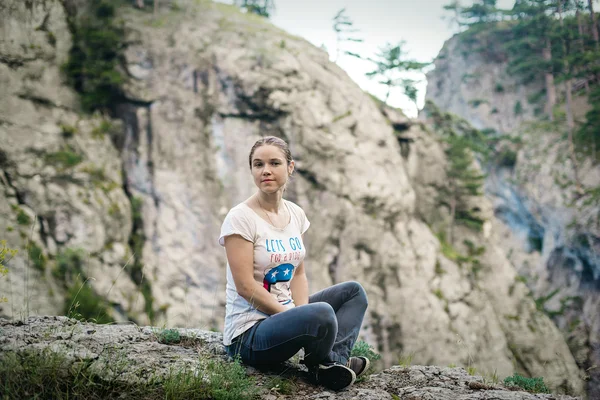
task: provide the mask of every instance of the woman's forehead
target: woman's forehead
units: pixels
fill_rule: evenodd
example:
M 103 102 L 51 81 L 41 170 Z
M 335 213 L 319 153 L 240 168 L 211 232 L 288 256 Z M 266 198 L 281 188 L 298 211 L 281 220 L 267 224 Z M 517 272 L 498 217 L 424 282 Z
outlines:
M 255 151 L 253 155 L 253 159 L 268 159 L 277 158 L 284 159 L 285 157 L 283 151 L 279 147 L 272 145 L 265 145 L 258 147 Z

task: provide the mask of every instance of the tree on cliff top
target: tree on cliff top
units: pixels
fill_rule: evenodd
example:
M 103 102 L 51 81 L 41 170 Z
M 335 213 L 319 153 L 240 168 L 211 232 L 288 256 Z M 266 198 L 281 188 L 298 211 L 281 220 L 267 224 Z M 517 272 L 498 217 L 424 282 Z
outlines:
M 269 18 L 271 14 L 275 8 L 274 0 L 235 0 L 234 4 L 247 11 L 264 17 Z
M 345 13 L 345 8 L 342 8 L 335 16 L 333 19 L 333 28 L 336 34 L 336 54 L 334 62 L 337 62 L 341 49 L 341 42 L 363 42 L 363 40 L 352 35 L 360 30 L 353 28 L 353 22 Z
M 414 85 L 418 82 L 405 76 L 408 73 L 421 71 L 431 63 L 419 62 L 415 60 L 407 59 L 407 53 L 403 48 L 406 42 L 402 41 L 396 45 L 387 44 L 380 48 L 374 59 L 368 58 L 369 61 L 375 63 L 376 67 L 374 70 L 365 74 L 370 78 L 378 78 L 380 84 L 387 86 L 387 90 L 384 102 L 387 104 L 391 90 L 396 87 L 400 87 L 405 95 L 416 104 L 417 89 Z

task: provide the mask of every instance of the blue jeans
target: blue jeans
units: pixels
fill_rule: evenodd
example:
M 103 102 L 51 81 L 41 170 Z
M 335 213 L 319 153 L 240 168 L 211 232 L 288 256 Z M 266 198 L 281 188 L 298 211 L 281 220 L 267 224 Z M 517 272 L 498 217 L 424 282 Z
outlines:
M 309 296 L 309 303 L 268 317 L 235 338 L 232 344 L 226 347 L 227 352 L 231 357 L 240 356 L 243 363 L 251 365 L 264 365 L 280 363 L 290 358 L 302 348 L 306 351 L 304 361 L 307 366 L 330 362 L 346 364 L 358 335 L 368 303 L 366 293 L 358 282 L 345 282 L 330 287 Z

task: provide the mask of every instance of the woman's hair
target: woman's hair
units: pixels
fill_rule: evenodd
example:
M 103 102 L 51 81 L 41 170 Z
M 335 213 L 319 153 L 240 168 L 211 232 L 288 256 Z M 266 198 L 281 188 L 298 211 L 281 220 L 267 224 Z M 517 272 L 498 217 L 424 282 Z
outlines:
M 252 158 L 254 153 L 256 149 L 264 145 L 272 145 L 277 147 L 281 149 L 285 156 L 288 166 L 293 159 L 288 145 L 285 141 L 280 138 L 273 136 L 266 136 L 256 141 L 251 150 L 249 156 L 249 161 L 250 169 L 252 169 Z

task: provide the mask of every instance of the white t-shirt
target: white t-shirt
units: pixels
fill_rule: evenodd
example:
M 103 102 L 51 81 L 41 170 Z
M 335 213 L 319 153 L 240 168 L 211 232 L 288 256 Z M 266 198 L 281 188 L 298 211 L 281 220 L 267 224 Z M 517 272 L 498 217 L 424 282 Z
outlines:
M 308 228 L 310 224 L 303 210 L 292 202 L 283 199 L 283 203 L 289 212 L 290 218 L 288 225 L 282 229 L 275 227 L 261 217 L 245 203 L 241 203 L 231 209 L 222 224 L 219 244 L 224 246 L 226 236 L 237 234 L 254 244 L 253 264 L 254 268 L 254 279 L 281 304 L 290 307 L 294 306 L 290 288 L 291 281 L 299 264 L 304 260 L 306 250 L 301 236 Z M 229 264 L 227 264 L 226 311 L 224 331 L 224 345 L 230 345 L 233 339 L 247 330 L 259 321 L 268 317 L 268 314 L 261 312 L 241 296 L 237 292 Z

